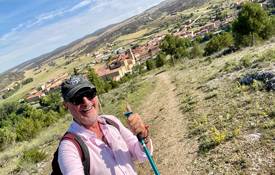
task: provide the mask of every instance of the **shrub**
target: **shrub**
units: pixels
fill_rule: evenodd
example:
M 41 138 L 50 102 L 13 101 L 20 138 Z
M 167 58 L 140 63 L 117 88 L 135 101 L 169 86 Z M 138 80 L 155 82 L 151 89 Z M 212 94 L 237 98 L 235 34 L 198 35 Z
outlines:
M 151 70 L 156 68 L 155 63 L 151 60 L 147 60 L 146 63 L 147 70 Z
M 251 55 L 246 55 L 240 60 L 240 64 L 245 67 L 247 67 L 251 66 L 252 62 L 251 61 L 252 58 Z
M 45 152 L 43 151 L 39 151 L 36 149 L 30 149 L 32 150 L 27 150 L 23 152 L 23 156 L 20 158 L 19 162 L 20 162 L 17 166 L 17 167 L 16 171 L 24 170 L 29 171 L 34 168 L 36 167 L 35 164 L 40 162 L 46 158 L 47 156 Z
M 236 67 L 237 67 L 237 63 L 236 62 L 228 61 L 227 63 L 226 61 L 224 68 L 223 66 L 223 70 L 228 71 Z
M 218 96 L 218 92 L 216 91 L 212 91 L 214 92 L 210 92 L 205 98 L 206 100 L 209 99 L 213 98 L 214 97 Z
M 217 144 L 212 140 L 206 140 L 206 141 L 201 144 L 200 143 L 199 149 L 199 153 L 202 154 L 203 154 L 216 147 Z
M 166 56 L 163 52 L 159 52 L 156 59 L 156 67 L 160 67 L 166 64 L 167 63 Z
M 19 160 L 22 161 L 32 163 L 38 163 L 45 159 L 47 156 L 45 152 L 44 151 L 40 151 L 36 149 L 33 149 L 29 150 L 25 150 L 23 153 L 23 157 Z

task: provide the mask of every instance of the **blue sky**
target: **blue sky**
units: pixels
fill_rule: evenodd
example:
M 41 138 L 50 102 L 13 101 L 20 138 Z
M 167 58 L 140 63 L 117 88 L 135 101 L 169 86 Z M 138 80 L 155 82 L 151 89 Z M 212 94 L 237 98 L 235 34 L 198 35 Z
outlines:
M 1 73 L 21 63 L 51 51 L 61 46 L 68 44 L 73 41 L 82 37 L 110 24 L 118 23 L 142 12 L 149 8 L 158 4 L 165 0 L 0 0 L 0 60 L 1 66 L 0 73 Z

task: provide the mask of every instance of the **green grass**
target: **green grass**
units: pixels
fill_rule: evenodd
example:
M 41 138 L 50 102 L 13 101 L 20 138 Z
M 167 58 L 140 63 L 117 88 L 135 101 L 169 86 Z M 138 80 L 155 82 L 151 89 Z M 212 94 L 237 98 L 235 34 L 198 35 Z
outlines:
M 113 115 L 117 117 L 125 124 L 127 118 L 123 116 L 126 111 L 126 104 L 130 104 L 133 111 L 141 104 L 145 96 L 146 96 L 151 93 L 155 86 L 152 81 L 150 82 L 142 80 L 142 77 L 137 77 L 122 85 L 120 87 L 109 92 L 105 94 L 104 94 L 100 97 L 102 100 L 103 113 Z
M 241 51 L 218 59 L 213 59 L 211 64 L 207 63 L 208 61 L 203 58 L 199 61 L 186 62 L 184 65 L 178 65 L 170 71 L 170 75 L 175 79 L 171 82 L 176 84 L 177 88 L 178 97 L 181 102 L 181 109 L 183 113 L 189 121 L 189 138 L 196 139 L 199 143 L 199 152 L 200 159 L 196 165 L 197 169 L 207 169 L 206 173 L 213 172 L 216 174 L 223 172 L 227 174 L 250 174 L 249 169 L 255 166 L 251 163 L 250 156 L 253 152 L 257 152 L 260 148 L 265 150 L 263 154 L 270 154 L 274 149 L 274 140 L 275 126 L 274 112 L 275 102 L 274 91 L 266 92 L 264 83 L 256 81 L 249 86 L 244 86 L 238 85 L 239 79 L 251 73 L 263 71 L 263 67 L 257 66 L 261 59 L 262 66 L 266 61 L 265 68 L 269 70 L 271 65 L 266 63 L 273 62 L 273 50 L 269 50 L 255 54 L 250 54 L 250 48 L 245 48 Z M 258 133 L 263 135 L 260 141 L 253 144 L 245 144 L 247 135 Z M 259 165 L 267 172 L 274 172 L 274 169 L 268 168 L 263 163 Z M 192 101 L 195 96 L 195 103 Z M 195 71 L 198 66 L 199 71 Z M 266 157 L 259 156 L 263 159 Z

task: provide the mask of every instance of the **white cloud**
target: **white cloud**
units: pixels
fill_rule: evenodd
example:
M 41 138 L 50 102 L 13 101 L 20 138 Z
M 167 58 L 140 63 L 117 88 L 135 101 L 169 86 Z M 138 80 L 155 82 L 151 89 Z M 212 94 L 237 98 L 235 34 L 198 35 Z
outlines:
M 1 40 L 13 39 L 12 38 L 12 37 L 21 33 L 25 30 L 30 28 L 46 20 L 50 20 L 58 16 L 61 16 L 67 13 L 72 12 L 87 5 L 91 3 L 91 0 L 85 0 L 81 2 L 68 10 L 69 9 L 60 9 L 53 11 L 47 13 L 41 14 L 37 17 L 36 16 L 35 20 L 30 20 L 24 24 L 20 24 L 18 27 L 14 28 L 8 33 L 3 35 L 0 39 Z M 25 29 L 24 27 L 20 33 L 18 30 L 18 29 L 23 27 L 24 26 L 25 26 Z
M 137 1 L 131 0 L 128 1 L 124 0 L 113 0 L 109 1 L 103 0 L 98 0 L 91 2 L 91 0 L 85 0 L 69 9 L 61 9 L 47 13 L 42 14 L 37 17 L 36 21 L 29 21 L 24 24 L 20 24 L 10 32 L 10 36 L 3 36 L 0 40 L 6 39 L 12 36 L 15 38 L 13 41 L 9 40 L 0 43 L 0 61 L 4 60 L 2 66 L 7 69 L 33 58 L 56 49 L 58 47 L 62 46 L 93 32 L 98 29 L 108 25 L 120 22 L 133 16 L 147 9 L 148 9 L 148 0 L 141 0 Z M 44 20 L 48 20 L 73 10 L 89 5 L 90 3 L 92 5 L 89 11 L 83 11 L 70 18 L 66 18 L 58 22 L 34 29 L 30 27 L 39 23 Z M 158 4 L 164 0 L 151 0 L 150 4 Z M 19 32 L 21 30 L 20 36 L 15 34 Z M 25 27 L 29 27 L 28 31 Z M 1 46 L 5 46 L 4 50 Z
M 85 0 L 81 2 L 77 5 L 68 10 L 68 11 L 72 12 L 70 11 L 74 11 L 89 4 L 91 3 L 91 0 Z
M 14 28 L 8 33 L 4 35 L 0 38 L 1 41 L 6 41 L 4 40 L 10 39 L 17 34 L 18 30 L 19 29 L 23 27 L 25 25 L 23 24 L 19 24 L 18 26 Z

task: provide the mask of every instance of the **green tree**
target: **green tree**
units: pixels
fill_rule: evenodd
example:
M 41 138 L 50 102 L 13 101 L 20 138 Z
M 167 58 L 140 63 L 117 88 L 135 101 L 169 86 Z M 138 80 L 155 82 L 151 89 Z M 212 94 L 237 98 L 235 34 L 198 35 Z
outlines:
M 176 28 L 180 28 L 181 27 L 181 23 L 179 22 L 178 22 L 175 27 Z
M 193 59 L 194 58 L 199 57 L 199 58 L 203 56 L 203 52 L 200 46 L 199 42 L 195 41 L 194 40 L 193 45 L 192 49 L 191 49 L 189 54 L 189 58 Z
M 156 68 L 156 67 L 155 63 L 151 60 L 148 59 L 146 62 L 146 64 L 147 70 L 151 70 Z
M 223 33 L 223 34 L 218 36 L 218 38 L 220 42 L 220 48 L 225 48 L 233 45 L 234 41 L 233 40 L 233 36 L 227 32 Z
M 160 51 L 157 56 L 156 59 L 156 67 L 161 67 L 167 63 L 166 55 L 161 51 Z
M 107 80 L 104 85 L 104 89 L 106 93 L 107 92 L 112 89 L 112 86 Z
M 204 49 L 205 52 L 204 53 L 205 56 L 210 55 L 223 49 L 224 48 L 228 47 L 232 45 L 233 45 L 233 39 L 232 35 L 227 32 L 222 33 L 224 34 L 218 36 L 214 36 L 206 45 Z
M 254 44 L 254 40 L 255 34 L 256 34 L 261 37 L 261 38 L 266 39 L 270 36 L 271 32 L 272 26 L 271 20 L 269 20 L 267 13 L 262 9 L 258 3 L 252 3 L 248 2 L 243 5 L 238 15 L 238 18 L 233 22 L 233 26 L 232 31 L 234 34 L 235 43 L 236 45 L 240 45 L 242 41 L 242 37 L 245 36 L 249 35 L 251 38 L 251 46 L 255 45 Z
M 198 36 L 195 38 L 195 42 L 196 40 L 199 44 L 200 43 L 203 41 L 203 37 L 202 36 Z
M 97 93 L 99 95 L 103 94 L 105 92 L 104 87 L 104 83 L 102 79 L 98 76 L 99 75 L 95 73 L 94 69 L 93 69 L 89 67 L 88 70 L 88 75 L 87 77 L 90 82 L 96 87 Z
M 79 74 L 76 68 L 74 68 L 74 75 L 79 75 Z
M 192 45 L 192 41 L 188 38 L 186 38 L 184 39 L 185 45 L 186 49 L 187 48 L 191 46 Z
M 28 78 L 26 79 L 21 81 L 21 84 L 24 85 L 29 83 L 33 81 L 33 78 Z
M 161 43 L 160 47 L 166 54 L 170 55 L 172 59 L 173 65 L 175 67 L 174 55 L 176 51 L 176 41 L 175 43 L 174 35 L 167 34 L 164 38 L 162 44 Z
M 175 61 L 174 59 L 176 54 L 176 59 L 180 59 L 185 56 L 188 55 L 186 51 L 186 49 L 185 40 L 179 37 L 180 36 L 176 36 L 168 34 L 164 37 L 162 44 L 161 43 L 160 47 L 166 54 L 171 56 L 173 65 L 175 68 Z
M 16 134 L 11 131 L 11 129 L 7 127 L 2 127 L 4 128 L 0 128 L 0 150 L 2 150 L 6 148 L 8 146 L 13 142 L 15 141 L 16 135 Z
M 204 49 L 204 55 L 207 56 L 212 54 L 218 51 L 219 50 L 220 44 L 219 40 L 217 36 L 214 36 L 206 45 Z
M 109 56 L 108 62 L 109 62 L 116 59 L 117 58 L 115 58 L 111 56 Z
M 119 83 L 118 82 L 111 79 L 110 82 L 110 83 L 112 87 L 112 89 L 119 87 Z
M 137 65 L 134 67 L 134 70 L 136 73 L 137 71 L 140 76 L 143 72 L 144 66 L 142 65 Z
M 39 120 L 34 120 L 30 118 L 24 118 L 16 127 L 16 136 L 17 141 L 20 141 L 29 140 L 33 138 L 37 135 L 40 130 L 41 132 L 42 127 Z

